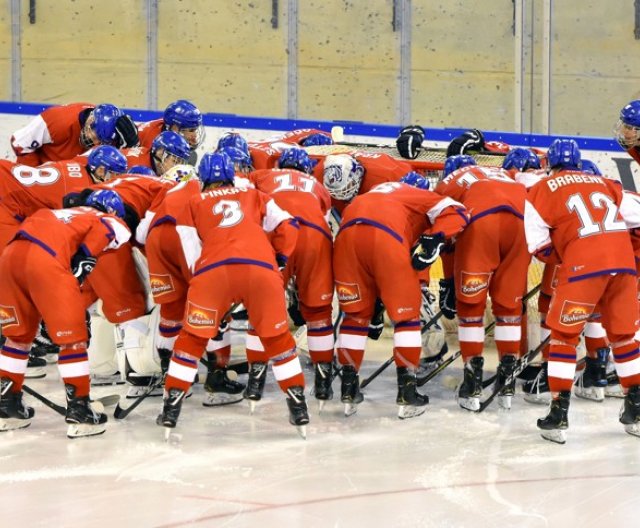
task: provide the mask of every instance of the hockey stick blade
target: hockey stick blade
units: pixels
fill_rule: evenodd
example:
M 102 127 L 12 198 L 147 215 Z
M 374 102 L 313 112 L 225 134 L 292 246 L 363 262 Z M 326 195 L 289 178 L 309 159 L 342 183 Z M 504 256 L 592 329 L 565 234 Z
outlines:
M 440 373 L 447 367 L 461 356 L 461 351 L 459 350 L 454 353 L 445 360 L 437 367 L 428 374 L 422 378 L 418 378 L 416 384 L 419 388 L 423 386 Z
M 23 391 L 32 396 L 62 416 L 66 416 L 66 408 L 53 402 L 34 390 L 26 385 L 22 386 Z
M 481 403 L 479 408 L 476 412 L 483 412 L 492 402 L 502 389 L 513 381 L 524 368 L 532 362 L 535 358 L 550 341 L 550 336 L 547 336 L 536 348 L 530 351 L 521 358 L 513 372 L 502 384 L 496 383 L 490 395 Z
M 148 397 L 150 396 L 153 391 L 162 386 L 162 382 L 159 382 L 149 386 L 148 390 L 137 398 L 129 407 L 124 408 L 118 403 L 114 411 L 114 418 L 120 420 L 125 418 L 139 405 Z

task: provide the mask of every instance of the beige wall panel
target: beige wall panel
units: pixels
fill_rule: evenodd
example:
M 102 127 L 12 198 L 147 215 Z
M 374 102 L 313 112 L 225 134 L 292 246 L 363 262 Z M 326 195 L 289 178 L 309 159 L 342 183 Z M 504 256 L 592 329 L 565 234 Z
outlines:
M 371 0 L 364 2 L 350 2 L 342 0 L 308 0 L 299 4 L 299 100 L 298 109 L 300 117 L 305 118 L 360 120 L 384 123 L 397 123 L 399 56 L 399 33 L 392 30 L 392 2 L 385 0 Z
M 22 91 L 24 100 L 54 103 L 64 103 L 78 101 L 102 102 L 107 101 L 127 107 L 146 107 L 146 17 L 143 3 L 132 0 L 86 1 L 50 0 L 37 2 L 36 24 L 29 24 L 25 1 L 22 12 Z
M 278 29 L 271 27 L 271 2 L 234 2 L 203 0 L 193 0 L 188 2 L 159 2 L 158 88 L 159 104 L 161 108 L 177 98 L 190 98 L 204 111 L 263 116 L 286 116 L 286 13 L 280 13 Z
M 579 134 L 589 136 L 611 136 L 613 124 L 617 121 L 620 109 L 630 100 L 640 98 L 640 41 L 634 39 L 634 11 L 633 0 L 622 0 L 615 2 L 592 1 L 581 2 L 579 11 L 567 3 L 554 2 L 553 19 L 551 104 L 551 132 L 557 134 Z
M 412 60 L 412 120 L 428 126 L 441 127 L 478 127 L 487 130 L 512 130 L 514 121 L 513 110 L 514 66 L 513 5 L 511 0 L 487 2 L 482 0 L 431 1 L 427 0 L 413 0 Z
M 12 81 L 11 70 L 11 16 L 8 2 L 5 2 L 6 9 L 0 9 L 0 79 L 2 79 L 2 83 L 0 83 L 0 100 L 11 100 L 11 85 Z

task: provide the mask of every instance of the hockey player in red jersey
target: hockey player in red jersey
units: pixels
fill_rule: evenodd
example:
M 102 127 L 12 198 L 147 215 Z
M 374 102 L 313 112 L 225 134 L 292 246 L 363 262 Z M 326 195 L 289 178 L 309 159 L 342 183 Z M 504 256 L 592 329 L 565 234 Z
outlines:
M 299 310 L 302 320 L 296 324 L 306 324 L 308 345 L 315 372 L 315 396 L 321 403 L 332 398 L 333 392 L 331 387 L 334 346 L 332 315 L 333 283 L 332 256 L 333 239 L 326 218 L 332 200 L 325 188 L 310 174 L 314 165 L 305 151 L 300 148 L 290 148 L 281 153 L 278 163 L 279 169 L 254 170 L 247 176 L 257 189 L 270 195 L 278 205 L 292 215 L 300 226 L 298 240 L 294 251 L 288 261 L 284 275 L 285 283 L 292 281 L 299 300 Z
M 398 182 L 386 182 L 357 197 L 346 207 L 334 248 L 334 272 L 336 289 L 341 310 L 346 314 L 340 329 L 337 346 L 339 362 L 342 366 L 341 400 L 345 405 L 345 415 L 354 414 L 363 397 L 359 390 L 358 372 L 362 363 L 369 326 L 377 296 L 382 300 L 394 325 L 394 356 L 397 368 L 398 388 L 397 401 L 399 418 L 409 418 L 423 413 L 429 398 L 416 391 L 416 371 L 421 351 L 420 316 L 421 294 L 417 269 L 424 269 L 435 261 L 444 242 L 457 234 L 467 225 L 467 214 L 463 206 L 451 199 Z M 357 189 L 358 185 L 343 181 L 341 187 Z
M 28 353 L 42 317 L 54 342 L 60 346 L 58 368 L 66 389 L 67 399 L 66 421 L 69 425 L 67 433 L 68 437 L 87 436 L 105 432 L 106 415 L 92 409 L 89 403 L 89 370 L 87 352 L 88 337 L 85 322 L 85 308 L 80 287 L 104 251 L 114 249 L 129 240 L 130 232 L 121 219 L 124 215 L 124 206 L 116 192 L 99 190 L 88 197 L 86 207 L 52 210 L 42 209 L 29 217 L 0 257 L 0 275 L 5 279 L 0 294 L 0 310 L 3 335 L 7 338 L 0 352 L 0 431 L 28 426 L 35 412 L 22 402 L 22 386 L 26 369 Z
M 184 137 L 193 152 L 201 145 L 205 138 L 202 113 L 191 101 L 180 99 L 169 104 L 166 108 L 162 118 L 142 123 L 138 125 L 138 133 L 140 141 L 140 146 L 145 148 L 150 149 L 156 137 L 161 133 L 168 130 L 178 133 Z
M 611 342 L 617 372 L 626 395 L 619 418 L 628 433 L 640 436 L 640 353 L 634 335 L 638 328 L 638 308 L 634 254 L 627 228 L 640 226 L 640 208 L 636 202 L 625 199 L 620 186 L 604 178 L 580 173 L 580 153 L 574 140 L 559 139 L 552 143 L 547 152 L 551 174 L 530 189 L 526 204 L 525 217 L 526 235 L 529 251 L 543 259 L 555 253 L 561 263 L 547 318 L 551 333 L 548 374 L 552 398 L 549 414 L 537 422 L 543 438 L 559 443 L 565 443 L 568 424 L 568 410 L 575 369 L 577 341 L 585 323 L 599 305 L 603 323 Z
M 266 169 L 277 168 L 278 161 L 281 154 L 284 150 L 294 147 L 300 146 L 305 147 L 319 145 L 329 145 L 333 143 L 331 135 L 323 131 L 312 129 L 300 129 L 286 133 L 277 139 L 260 142 L 252 142 L 248 144 L 249 151 L 254 169 Z M 218 144 L 218 149 L 233 140 L 231 138 L 227 139 L 223 135 Z
M 233 187 L 234 177 L 233 163 L 225 153 L 215 153 L 210 160 L 210 166 L 201 170 L 199 175 L 206 192 L 193 196 L 179 221 L 179 233 L 187 263 L 194 273 L 190 283 L 182 329 L 176 341 L 165 383 L 165 397 L 163 410 L 157 421 L 158 425 L 175 428 L 183 399 L 197 372 L 197 361 L 202 356 L 207 341 L 218 333 L 220 321 L 233 303 L 242 302 L 248 310 L 250 323 L 261 338 L 267 357 L 273 361 L 273 372 L 281 388 L 287 395 L 290 423 L 302 429 L 309 422 L 304 394 L 304 378 L 296 352 L 295 343 L 288 329 L 282 276 L 279 272 L 293 251 L 298 234 L 297 222 L 268 196 L 254 189 Z M 264 232 L 272 233 L 271 244 Z
M 621 109 L 619 119 L 614 129 L 616 139 L 622 148 L 628 152 L 636 162 L 640 163 L 640 99 L 631 101 Z
M 24 219 L 41 208 L 57 209 L 62 207 L 64 196 L 74 189 L 82 188 L 97 182 L 110 180 L 114 175 L 125 173 L 127 165 L 124 156 L 112 146 L 99 146 L 86 158 L 86 162 L 82 165 L 74 161 L 51 162 L 37 168 L 13 163 L 7 160 L 0 160 L 0 252 L 13 237 Z
M 48 108 L 11 136 L 11 145 L 20 164 L 35 167 L 50 161 L 69 160 L 94 146 L 102 144 L 112 145 L 118 148 L 131 147 L 137 144 L 138 140 L 136 127 L 131 118 L 114 105 L 109 104 L 93 105 L 85 103 L 77 103 L 61 106 L 53 106 Z
M 529 261 L 524 234 L 523 218 L 526 189 L 513 181 L 505 171 L 495 168 L 478 167 L 470 156 L 460 155 L 447 158 L 443 178 L 434 191 L 462 202 L 470 213 L 470 224 L 455 241 L 453 277 L 445 266 L 445 277 L 440 284 L 440 305 L 446 317 L 451 318 L 455 315 L 454 296 L 459 322 L 458 332 L 460 347 L 465 364 L 463 381 L 458 390 L 458 402 L 461 407 L 475 411 L 479 409 L 482 390 L 483 350 L 485 337 L 483 319 L 488 294 L 492 300 L 492 310 L 496 320 L 495 340 L 500 360 L 498 371 L 498 383 L 502 383 L 514 370 L 520 346 L 522 311 L 521 299 L 525 291 Z M 508 409 L 516 386 L 512 383 L 503 388 L 499 396 L 500 405 Z

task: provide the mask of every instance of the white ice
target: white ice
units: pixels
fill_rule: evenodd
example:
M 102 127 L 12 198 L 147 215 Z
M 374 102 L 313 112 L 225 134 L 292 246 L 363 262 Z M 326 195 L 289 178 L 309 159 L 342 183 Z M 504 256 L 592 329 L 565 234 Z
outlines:
M 285 401 L 270 373 L 264 397 L 251 417 L 246 402 L 220 408 L 204 408 L 202 384 L 195 387 L 194 395 L 185 404 L 171 444 L 164 441 L 163 429 L 153 423 L 161 407 L 160 398 L 148 398 L 122 422 L 110 418 L 105 435 L 69 441 L 62 417 L 27 396 L 37 410 L 31 428 L 0 434 L 0 517 L 3 526 L 179 527 L 184 526 L 247 527 L 295 526 L 314 527 L 459 527 L 528 527 L 565 526 L 595 527 L 634 524 L 640 510 L 640 439 L 627 435 L 617 420 L 621 399 L 595 403 L 572 398 L 567 444 L 560 446 L 541 439 L 534 421 L 546 413 L 546 407 L 527 404 L 518 393 L 509 412 L 499 411 L 496 402 L 480 415 L 458 408 L 452 387 L 462 373 L 459 361 L 422 388 L 432 399 L 426 414 L 406 421 L 397 420 L 395 370 L 391 367 L 365 389 L 365 398 L 356 415 L 345 419 L 339 399 L 339 381 L 334 382 L 335 397 L 318 416 L 316 400 L 309 398 L 311 415 L 307 441 L 301 439 L 288 422 Z M 28 385 L 62 404 L 63 390 L 55 365 L 50 365 L 45 379 L 28 381 Z M 385 338 L 368 349 L 362 371 L 364 378 L 391 354 L 391 341 Z M 124 391 L 124 386 L 93 388 L 93 397 Z M 495 353 L 489 353 L 485 377 L 495 371 Z M 308 388 L 313 382 L 312 372 L 306 369 Z

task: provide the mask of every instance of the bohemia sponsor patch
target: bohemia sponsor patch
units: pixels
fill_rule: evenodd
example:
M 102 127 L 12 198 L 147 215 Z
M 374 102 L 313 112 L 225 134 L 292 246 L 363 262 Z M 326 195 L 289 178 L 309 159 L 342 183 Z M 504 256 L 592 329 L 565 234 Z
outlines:
M 187 304 L 187 317 L 186 315 L 187 322 L 190 326 L 198 328 L 215 328 L 217 320 L 217 310 L 199 306 L 189 301 Z
M 594 304 L 583 303 L 565 300 L 560 315 L 560 321 L 563 325 L 570 326 L 577 325 L 586 322 L 595 308 Z
M 476 273 L 461 271 L 461 294 L 468 296 L 472 296 L 483 290 L 488 288 L 491 273 Z
M 159 296 L 175 291 L 173 281 L 171 275 L 167 274 L 150 274 L 150 283 L 152 294 L 155 296 Z
M 336 289 L 339 302 L 346 304 L 353 303 L 361 300 L 361 297 L 358 284 L 354 283 L 345 283 L 336 281 Z
M 0 324 L 4 326 L 8 326 L 19 325 L 19 322 L 15 308 L 11 306 L 0 305 Z

